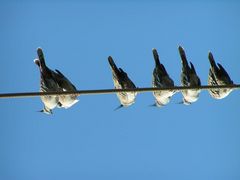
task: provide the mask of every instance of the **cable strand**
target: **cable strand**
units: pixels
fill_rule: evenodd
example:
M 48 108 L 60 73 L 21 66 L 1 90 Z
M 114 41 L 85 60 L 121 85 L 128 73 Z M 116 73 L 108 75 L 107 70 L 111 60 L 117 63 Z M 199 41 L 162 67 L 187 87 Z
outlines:
M 136 92 L 141 93 L 157 91 L 165 91 L 174 90 L 180 92 L 178 91 L 187 90 L 202 90 L 219 89 L 223 89 L 227 88 L 232 89 L 240 89 L 240 84 L 236 85 L 231 85 L 211 86 L 203 86 L 195 87 L 177 86 L 169 88 L 152 88 L 152 87 L 129 89 L 107 89 L 87 90 L 68 91 L 60 92 L 32 92 L 12 93 L 4 93 L 0 94 L 0 98 L 27 98 L 40 96 L 57 95 L 76 95 L 76 94 L 80 96 L 81 95 L 93 95 L 110 94 L 122 92 Z

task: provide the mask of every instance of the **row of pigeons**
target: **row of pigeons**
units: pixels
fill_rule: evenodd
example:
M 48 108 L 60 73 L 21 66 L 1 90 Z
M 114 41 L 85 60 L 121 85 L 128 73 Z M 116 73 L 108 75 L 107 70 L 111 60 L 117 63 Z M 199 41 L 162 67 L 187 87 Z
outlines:
M 71 81 L 58 70 L 57 69 L 54 71 L 47 67 L 42 48 L 37 49 L 38 58 L 34 60 L 35 64 L 39 67 L 40 73 L 40 92 L 59 92 L 70 91 L 72 92 L 77 91 L 77 88 L 73 85 Z M 52 110 L 56 107 L 63 108 L 68 108 L 72 106 L 79 101 L 77 98 L 78 95 L 71 94 L 73 95 L 55 95 L 41 96 L 41 99 L 44 105 L 44 109 L 40 111 L 48 114 L 52 114 Z M 223 85 L 233 85 L 233 82 L 227 72 L 221 64 L 215 62 L 214 58 L 211 52 L 209 52 L 208 56 L 210 64 L 210 67 L 208 79 L 208 85 L 212 86 Z M 158 88 L 169 88 L 174 87 L 174 82 L 169 75 L 166 70 L 164 66 L 160 61 L 158 53 L 156 49 L 152 50 L 155 63 L 155 67 L 153 71 L 152 86 Z M 196 87 L 201 86 L 201 82 L 191 61 L 189 64 L 184 50 L 180 45 L 178 48 L 180 55 L 182 64 L 181 81 L 182 86 L 187 86 Z M 133 82 L 128 76 L 126 72 L 122 69 L 117 67 L 112 57 L 110 55 L 108 59 L 112 72 L 113 81 L 115 89 L 132 89 L 137 88 Z M 167 91 L 154 91 L 153 94 L 155 98 L 155 106 L 162 107 L 169 103 L 170 99 L 177 91 L 173 90 Z M 122 107 L 126 107 L 132 105 L 135 101 L 136 96 L 138 92 L 119 92 L 116 93 L 121 105 L 117 109 Z M 189 105 L 199 99 L 200 89 L 188 89 L 181 91 L 183 96 L 182 104 Z M 220 99 L 224 98 L 229 95 L 232 90 L 231 88 L 226 88 L 222 89 L 210 89 L 209 92 L 212 97 L 216 99 Z

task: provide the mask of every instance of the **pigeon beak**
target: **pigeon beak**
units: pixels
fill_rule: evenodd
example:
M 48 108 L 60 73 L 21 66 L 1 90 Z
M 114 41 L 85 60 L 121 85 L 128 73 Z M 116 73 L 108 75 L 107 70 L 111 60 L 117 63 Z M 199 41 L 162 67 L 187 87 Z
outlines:
M 155 103 L 150 105 L 148 106 L 150 107 L 157 107 L 157 104 Z
M 49 115 L 53 114 L 52 110 L 48 111 L 47 111 L 43 109 L 36 112 L 39 112 L 44 113 Z
M 184 104 L 184 101 L 179 101 L 181 102 L 175 103 L 178 104 Z
M 186 101 L 182 100 L 182 101 L 175 104 L 179 104 L 190 105 L 192 104 Z
M 122 103 L 121 105 L 114 109 L 114 111 L 118 110 L 123 107 Z

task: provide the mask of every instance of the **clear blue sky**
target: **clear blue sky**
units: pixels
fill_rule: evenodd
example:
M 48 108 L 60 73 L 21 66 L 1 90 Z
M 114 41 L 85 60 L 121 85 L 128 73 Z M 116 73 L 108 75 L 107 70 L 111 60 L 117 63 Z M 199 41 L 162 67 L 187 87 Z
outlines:
M 67 110 L 56 109 L 51 117 L 37 112 L 43 107 L 40 98 L 14 99 L 0 99 L 0 179 L 11 180 L 29 180 L 76 179 L 93 180 L 97 179 L 110 180 L 134 179 L 143 180 L 147 179 L 186 180 L 240 180 L 240 119 L 238 115 L 240 99 L 239 91 L 234 91 L 226 98 L 222 100 L 215 100 L 211 98 L 207 91 L 202 91 L 199 101 L 190 106 L 186 106 L 177 104 L 182 98 L 181 94 L 176 94 L 168 106 L 161 108 L 148 107 L 155 101 L 151 93 L 139 94 L 134 105 L 128 108 L 113 111 L 120 103 L 115 95 L 80 96 L 79 103 Z M 207 56 L 209 49 L 213 52 L 214 58 L 224 66 L 235 83 L 240 83 L 239 73 L 240 69 L 240 51 L 239 47 L 240 37 L 240 2 L 236 1 L 147 1 L 123 1 L 119 2 L 105 1 L 78 1 L 50 1 L 33 2 L 29 1 L 0 1 L 0 65 L 1 69 L 0 74 L 1 79 L 0 92 L 27 92 L 39 90 L 39 71 L 33 60 L 36 56 L 36 47 L 43 47 L 48 67 L 60 69 L 75 84 L 78 89 L 97 89 L 112 88 L 113 84 L 107 58 L 110 54 L 115 59 L 116 63 L 126 71 L 138 87 L 151 87 L 152 72 L 154 65 L 151 49 L 156 47 L 162 61 L 176 85 L 180 85 L 180 77 L 181 65 L 177 48 L 180 44 L 185 48 L 187 56 L 193 63 L 204 85 L 206 85 L 209 68 Z

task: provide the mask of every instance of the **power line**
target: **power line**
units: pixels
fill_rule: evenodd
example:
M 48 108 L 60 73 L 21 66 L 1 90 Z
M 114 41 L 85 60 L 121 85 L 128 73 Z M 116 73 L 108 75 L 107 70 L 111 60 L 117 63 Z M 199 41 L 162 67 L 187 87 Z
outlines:
M 195 87 L 177 86 L 169 88 L 154 88 L 150 87 L 145 88 L 125 89 L 105 89 L 89 90 L 85 90 L 58 92 L 32 92 L 12 93 L 4 93 L 0 94 L 0 98 L 25 98 L 41 96 L 54 95 L 69 95 L 73 94 L 82 95 L 93 95 L 106 94 L 110 94 L 122 92 L 136 92 L 140 93 L 158 91 L 166 91 L 173 90 L 177 91 L 188 90 L 202 90 L 219 89 L 223 89 L 227 88 L 232 89 L 240 89 L 240 84 L 236 85 L 231 85 L 211 86 L 203 86 Z

